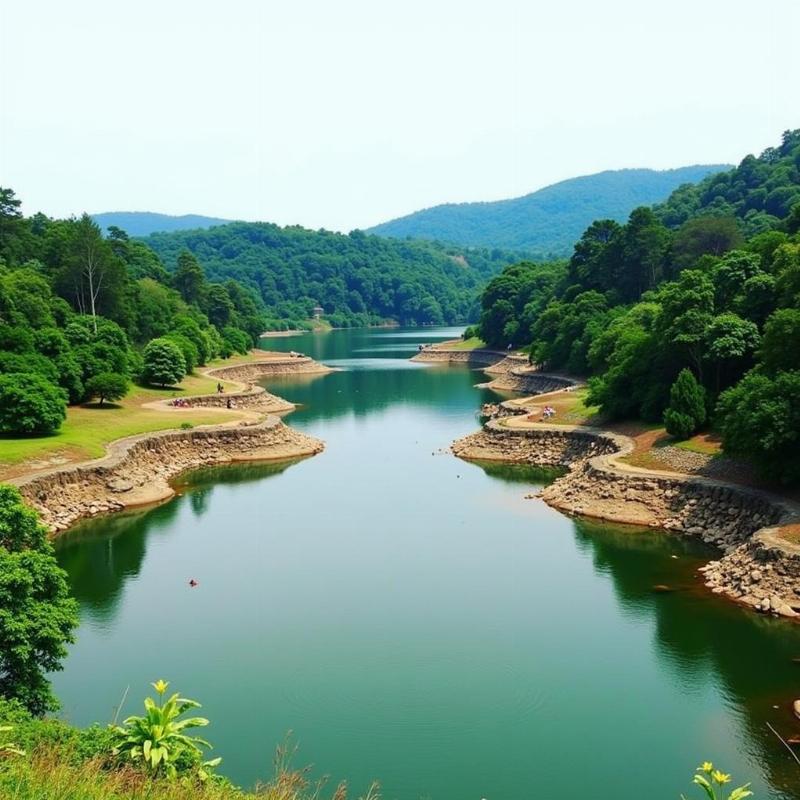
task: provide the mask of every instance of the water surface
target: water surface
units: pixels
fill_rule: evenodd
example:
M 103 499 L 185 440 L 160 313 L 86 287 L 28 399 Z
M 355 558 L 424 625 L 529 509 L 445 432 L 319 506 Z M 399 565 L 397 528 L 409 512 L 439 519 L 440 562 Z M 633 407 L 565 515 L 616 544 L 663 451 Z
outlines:
M 270 774 L 273 747 L 291 730 L 299 751 L 296 762 L 347 781 L 356 793 L 378 778 L 386 798 L 435 800 L 603 797 L 618 800 L 675 800 L 698 762 L 708 758 L 754 784 L 758 798 L 800 797 L 800 770 L 765 727 L 768 720 L 786 734 L 794 727 L 787 705 L 800 691 L 800 629 L 784 622 L 756 616 L 709 595 L 697 584 L 695 569 L 714 554 L 702 545 L 670 534 L 575 521 L 524 495 L 551 476 L 530 468 L 468 465 L 447 454 L 450 441 L 475 429 L 479 404 L 497 396 L 473 386 L 484 374 L 461 367 L 417 365 L 407 360 L 420 342 L 451 337 L 453 330 L 349 330 L 266 342 L 268 349 L 300 350 L 342 369 L 326 376 L 292 376 L 268 382 L 269 389 L 303 405 L 287 422 L 326 441 L 324 454 L 294 463 L 238 466 L 199 471 L 181 485 L 181 496 L 158 508 L 86 522 L 59 543 L 59 556 L 81 605 L 82 626 L 55 688 L 71 721 L 109 720 L 126 687 L 131 686 L 124 713 L 136 711 L 150 681 L 163 677 L 188 696 L 201 699 L 225 774 L 247 786 Z M 681 588 L 670 595 L 651 591 L 660 582 Z

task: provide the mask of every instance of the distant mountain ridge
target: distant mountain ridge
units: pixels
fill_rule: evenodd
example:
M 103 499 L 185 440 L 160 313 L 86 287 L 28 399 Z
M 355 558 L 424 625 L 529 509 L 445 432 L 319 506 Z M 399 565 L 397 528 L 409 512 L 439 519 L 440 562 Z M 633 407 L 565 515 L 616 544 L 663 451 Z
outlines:
M 205 229 L 230 223 L 234 220 L 191 214 L 177 216 L 150 212 L 105 212 L 91 215 L 96 224 L 105 231 L 111 226 L 119 227 L 131 236 L 137 237 L 149 235 L 156 232 L 170 232 L 184 230 Z
M 371 227 L 367 232 L 387 237 L 432 239 L 464 246 L 483 246 L 525 250 L 540 258 L 568 256 L 574 244 L 593 220 L 607 218 L 623 222 L 635 207 L 663 202 L 679 186 L 700 181 L 711 174 L 730 169 L 731 165 L 716 164 L 690 166 L 667 170 L 637 169 L 611 170 L 561 181 L 521 197 L 497 201 L 438 205 Z

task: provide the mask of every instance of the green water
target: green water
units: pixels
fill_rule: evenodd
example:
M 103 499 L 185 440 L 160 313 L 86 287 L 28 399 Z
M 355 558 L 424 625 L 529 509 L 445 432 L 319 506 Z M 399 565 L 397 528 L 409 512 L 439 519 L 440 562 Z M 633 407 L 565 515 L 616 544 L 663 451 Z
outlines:
M 271 380 L 268 388 L 305 406 L 289 417 L 290 424 L 327 441 L 323 455 L 293 463 L 202 470 L 182 486 L 179 498 L 154 509 L 85 523 L 59 543 L 59 556 L 82 607 L 82 623 L 63 672 L 54 678 L 67 717 L 77 723 L 108 720 L 128 685 L 127 714 L 137 709 L 150 681 L 164 677 L 188 696 L 201 698 L 225 773 L 247 786 L 270 774 L 273 749 L 290 730 L 299 749 L 296 763 L 347 781 L 356 793 L 378 778 L 387 799 L 488 800 L 607 798 L 611 800 L 675 800 L 701 759 L 711 759 L 753 784 L 758 798 L 800 797 L 800 770 L 765 727 L 768 720 L 785 734 L 793 730 L 788 704 L 800 691 L 800 628 L 743 611 L 702 591 L 694 570 L 713 554 L 697 543 L 670 535 L 575 521 L 524 495 L 549 476 L 533 469 L 468 465 L 445 452 L 452 440 L 477 428 L 476 411 L 492 394 L 472 387 L 483 375 L 462 367 L 420 366 L 407 361 L 419 342 L 448 338 L 453 331 L 365 330 L 269 341 L 270 349 L 301 350 L 343 369 L 338 373 Z M 660 582 L 681 588 L 670 595 L 651 591 Z

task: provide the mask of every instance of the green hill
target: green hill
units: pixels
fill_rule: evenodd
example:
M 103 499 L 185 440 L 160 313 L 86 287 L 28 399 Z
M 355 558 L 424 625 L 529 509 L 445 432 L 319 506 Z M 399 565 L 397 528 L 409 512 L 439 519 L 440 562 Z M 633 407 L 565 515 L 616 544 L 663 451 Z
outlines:
M 471 246 L 484 246 L 526 250 L 538 258 L 568 256 L 574 244 L 592 221 L 599 218 L 624 221 L 635 207 L 654 204 L 667 198 L 672 191 L 683 184 L 700 181 L 711 173 L 729 169 L 729 165 L 698 165 L 669 170 L 631 169 L 608 171 L 562 181 L 522 197 L 499 201 L 439 205 L 372 227 L 368 232 L 395 238 L 423 238 Z
M 324 307 L 326 318 L 335 326 L 366 325 L 389 319 L 405 324 L 446 324 L 469 320 L 477 315 L 477 297 L 485 282 L 505 266 L 519 259 L 520 254 L 477 248 L 466 249 L 424 241 L 399 241 L 354 231 L 346 235 L 323 230 L 313 231 L 298 226 L 282 227 L 268 223 L 233 223 L 204 230 L 154 233 L 144 240 L 163 260 L 169 270 L 174 269 L 180 252 L 186 248 L 196 256 L 210 280 L 234 279 L 258 291 L 272 319 L 295 320 L 307 319 L 316 305 Z
M 737 167 L 707 177 L 699 183 L 680 187 L 663 203 L 656 207 L 656 213 L 666 225 L 673 228 L 698 217 L 719 216 L 736 217 L 744 235 L 750 236 L 777 228 L 793 207 L 800 203 L 800 129 L 784 131 L 780 145 L 766 149 L 757 157 L 751 154 L 745 157 Z
M 103 231 L 107 231 L 109 227 L 115 226 L 125 231 L 131 236 L 141 237 L 156 232 L 168 232 L 180 230 L 203 229 L 229 223 L 231 220 L 192 214 L 178 216 L 149 212 L 107 212 L 92 215 L 93 220 Z

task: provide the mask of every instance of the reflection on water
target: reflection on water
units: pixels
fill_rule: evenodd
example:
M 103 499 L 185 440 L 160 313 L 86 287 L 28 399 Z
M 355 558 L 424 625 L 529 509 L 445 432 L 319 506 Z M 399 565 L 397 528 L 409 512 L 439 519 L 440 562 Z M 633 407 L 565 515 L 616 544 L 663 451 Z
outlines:
M 227 775 L 247 785 L 268 774 L 271 748 L 292 728 L 300 744 L 300 757 L 360 789 L 379 777 L 387 798 L 583 798 L 601 786 L 598 796 L 627 800 L 677 797 L 700 759 L 712 758 L 744 780 L 753 779 L 758 798 L 791 798 L 800 794 L 799 770 L 764 726 L 768 720 L 786 734 L 795 726 L 787 709 L 799 686 L 800 628 L 747 613 L 703 591 L 695 569 L 714 553 L 701 543 L 670 534 L 571 520 L 525 494 L 552 479 L 554 472 L 493 463 L 465 464 L 447 453 L 450 441 L 476 428 L 476 411 L 491 394 L 473 387 L 483 374 L 463 368 L 412 365 L 398 361 L 438 335 L 435 331 L 348 331 L 268 342 L 271 349 L 301 350 L 328 362 L 351 363 L 341 372 L 268 381 L 269 389 L 303 404 L 287 421 L 327 442 L 325 453 L 300 463 L 235 466 L 199 471 L 182 482 L 176 500 L 146 511 L 94 520 L 61 541 L 58 552 L 81 604 L 83 622 L 63 673 L 54 677 L 67 714 L 78 723 L 107 719 L 126 685 L 138 699 L 150 680 L 165 676 L 184 693 L 201 698 Z M 386 355 L 370 365 L 358 349 Z

